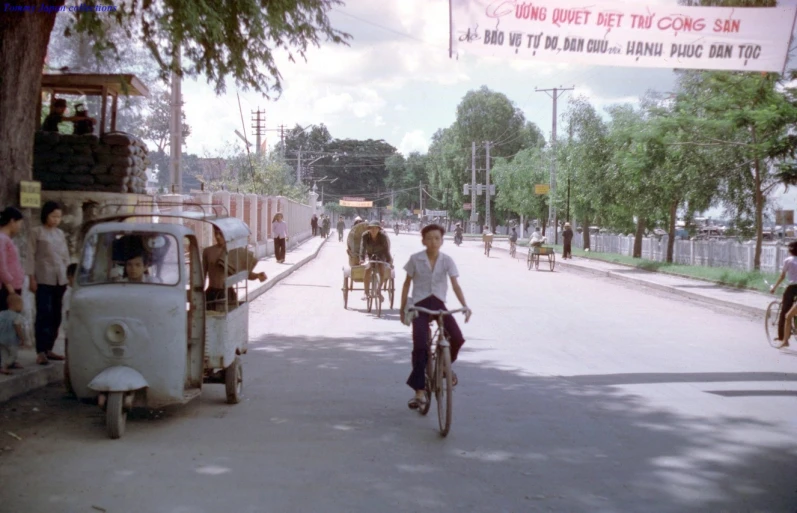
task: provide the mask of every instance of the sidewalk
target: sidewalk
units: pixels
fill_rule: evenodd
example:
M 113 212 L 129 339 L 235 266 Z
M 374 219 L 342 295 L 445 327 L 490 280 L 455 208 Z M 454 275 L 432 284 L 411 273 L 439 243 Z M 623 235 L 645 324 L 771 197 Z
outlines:
M 63 362 L 52 362 L 48 365 L 42 366 L 35 363 L 36 356 L 33 349 L 22 349 L 19 354 L 19 362 L 24 368 L 20 370 L 16 370 L 12 376 L 0 375 L 0 403 L 7 401 L 12 398 L 51 384 L 61 382 L 63 378 Z M 274 286 L 280 281 L 316 257 L 325 240 L 320 237 L 311 237 L 286 253 L 286 262 L 282 264 L 277 263 L 273 255 L 259 261 L 255 268 L 255 272 L 265 272 L 268 278 L 265 282 L 249 281 L 249 297 L 251 302 Z M 63 337 L 59 337 L 53 351 L 59 354 L 64 354 L 64 348 Z
M 730 287 L 710 282 L 668 274 L 649 271 L 599 260 L 579 257 L 563 260 L 560 252 L 556 256 L 556 266 L 606 277 L 669 292 L 691 299 L 738 310 L 750 314 L 763 316 L 769 303 L 774 299 L 779 299 L 779 296 L 768 295 L 757 291 Z M 495 241 L 493 247 L 506 251 L 510 248 L 508 241 Z M 527 254 L 527 248 L 518 246 L 517 257 L 525 259 Z

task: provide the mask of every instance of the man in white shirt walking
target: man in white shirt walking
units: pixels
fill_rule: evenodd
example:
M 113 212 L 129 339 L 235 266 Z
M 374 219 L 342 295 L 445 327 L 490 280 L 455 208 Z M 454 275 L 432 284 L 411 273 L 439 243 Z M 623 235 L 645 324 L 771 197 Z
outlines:
M 413 254 L 404 268 L 407 274 L 402 291 L 400 315 L 402 323 L 405 323 L 406 310 L 411 284 L 413 304 L 430 310 L 447 310 L 445 303 L 449 280 L 456 296 L 463 307 L 468 308 L 461 288 L 458 282 L 459 273 L 455 263 L 451 257 L 439 251 L 443 243 L 444 227 L 432 223 L 421 230 L 423 244 L 427 250 Z M 425 404 L 425 370 L 428 359 L 428 328 L 430 320 L 428 314 L 420 313 L 413 321 L 412 371 L 406 383 L 415 391 L 414 397 L 407 403 L 411 409 L 422 408 Z M 449 337 L 452 364 L 456 360 L 458 353 L 465 341 L 458 325 L 453 316 L 449 315 L 444 317 L 445 330 Z M 458 380 L 452 370 L 452 382 L 455 386 Z M 469 321 L 472 312 L 467 310 L 465 322 Z

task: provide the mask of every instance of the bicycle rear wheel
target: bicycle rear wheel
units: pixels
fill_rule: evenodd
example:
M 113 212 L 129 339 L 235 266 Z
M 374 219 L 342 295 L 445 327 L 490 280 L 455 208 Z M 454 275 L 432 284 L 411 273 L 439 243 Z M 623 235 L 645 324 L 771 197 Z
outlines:
M 769 345 L 775 348 L 780 348 L 780 343 L 776 341 L 778 334 L 778 321 L 780 313 L 781 304 L 780 301 L 773 301 L 768 306 L 765 315 L 765 331 Z
M 452 420 L 453 394 L 450 347 L 438 347 L 438 354 L 436 366 L 435 381 L 435 395 L 437 404 L 439 428 L 441 436 L 445 437 L 449 432 Z

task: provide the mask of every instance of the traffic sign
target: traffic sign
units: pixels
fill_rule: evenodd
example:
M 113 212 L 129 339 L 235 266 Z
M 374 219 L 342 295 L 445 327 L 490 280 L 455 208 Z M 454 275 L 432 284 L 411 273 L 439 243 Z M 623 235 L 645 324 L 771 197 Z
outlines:
M 463 210 L 472 210 L 472 204 L 470 203 L 464 203 L 463 206 Z
M 550 185 L 546 184 L 536 184 L 534 190 L 536 195 L 544 195 L 549 193 L 550 189 Z

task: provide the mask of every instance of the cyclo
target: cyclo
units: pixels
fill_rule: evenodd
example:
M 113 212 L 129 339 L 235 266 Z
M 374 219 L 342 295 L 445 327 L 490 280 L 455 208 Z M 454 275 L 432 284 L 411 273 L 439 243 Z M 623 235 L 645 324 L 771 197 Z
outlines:
M 112 214 L 84 223 L 82 230 L 84 242 L 67 325 L 67 358 L 68 378 L 77 399 L 96 399 L 105 412 L 108 435 L 117 439 L 124 433 L 127 413 L 136 405 L 154 408 L 184 403 L 200 395 L 204 382 L 225 384 L 227 403 L 234 404 L 242 399 L 243 379 L 240 355 L 247 352 L 248 328 L 248 275 L 255 262 L 247 248 L 250 228 L 241 220 L 205 211 L 202 206 L 198 212 Z M 197 235 L 192 227 L 216 230 L 224 237 L 224 250 L 216 265 L 224 265 L 227 275 L 223 299 L 207 306 L 204 289 L 205 277 Z

